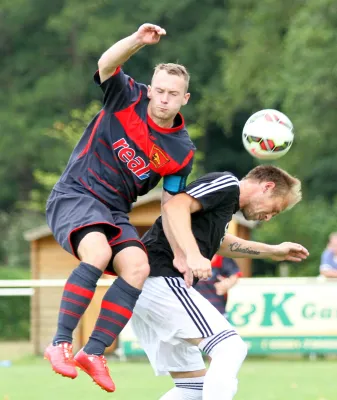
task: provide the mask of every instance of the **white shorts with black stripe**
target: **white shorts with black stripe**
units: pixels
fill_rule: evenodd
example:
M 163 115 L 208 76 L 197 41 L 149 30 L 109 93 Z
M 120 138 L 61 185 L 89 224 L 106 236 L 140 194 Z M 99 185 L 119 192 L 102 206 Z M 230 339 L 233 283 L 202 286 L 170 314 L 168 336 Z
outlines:
M 188 371 L 194 371 L 204 369 L 205 365 L 199 348 L 189 343 L 184 339 L 203 338 L 214 336 L 214 344 L 220 337 L 236 335 L 235 330 L 224 317 L 212 304 L 193 288 L 187 288 L 182 278 L 150 277 L 146 281 L 141 294 L 136 304 L 131 321 L 134 332 L 147 355 L 156 375 L 165 375 L 169 372 Z

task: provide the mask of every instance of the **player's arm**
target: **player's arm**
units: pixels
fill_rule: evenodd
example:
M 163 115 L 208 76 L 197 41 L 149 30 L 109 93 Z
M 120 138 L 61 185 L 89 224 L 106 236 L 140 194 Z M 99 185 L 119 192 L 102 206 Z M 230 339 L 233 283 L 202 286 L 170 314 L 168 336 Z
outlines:
M 174 248 L 178 247 L 184 252 L 185 256 L 193 254 L 201 254 L 191 228 L 191 214 L 202 209 L 202 205 L 199 201 L 185 193 L 181 193 L 171 197 L 171 199 L 162 205 L 162 217 L 164 232 L 170 244 L 172 243 Z
M 196 199 L 185 193 L 179 193 L 173 197 L 162 206 L 162 217 L 163 227 L 165 234 L 174 254 L 175 260 L 178 258 L 182 262 L 178 265 L 174 264 L 181 272 L 186 273 L 185 278 L 187 286 L 191 285 L 193 280 L 193 276 L 200 279 L 206 279 L 211 276 L 211 265 L 210 261 L 201 255 L 198 245 L 192 231 L 191 224 L 191 214 L 202 209 L 202 204 Z
M 161 201 L 161 207 L 169 201 L 174 196 L 182 191 L 186 186 L 187 176 L 170 175 L 168 176 L 164 176 L 163 181 L 163 187 Z M 173 236 L 171 234 L 171 239 L 170 243 L 172 251 L 175 255 L 182 254 L 181 250 L 178 245 Z
M 263 243 L 245 240 L 230 234 L 226 234 L 218 252 L 221 256 L 233 258 L 249 258 L 258 259 L 269 258 L 276 261 L 284 261 L 282 260 L 298 262 L 307 258 L 309 254 L 308 250 L 300 244 L 289 242 L 285 242 L 278 245 L 271 245 Z
M 161 208 L 171 199 L 185 188 L 186 184 L 187 176 L 170 175 L 164 177 L 163 187 L 161 201 Z M 186 258 L 184 253 L 178 244 L 175 238 L 171 233 L 169 229 L 165 229 L 165 224 L 163 221 L 164 230 L 166 233 L 171 248 L 174 255 L 174 266 L 183 274 L 186 270 Z
M 161 206 L 162 206 L 175 195 L 181 192 L 186 187 L 187 175 L 167 175 L 169 176 L 164 176 L 163 181 L 163 188 L 161 200 Z
M 100 80 L 102 84 L 106 80 L 116 71 L 117 67 L 124 63 L 134 54 L 139 50 L 146 45 L 150 45 L 158 43 L 161 37 L 166 34 L 165 30 L 159 26 L 147 23 L 140 26 L 136 32 L 129 36 L 121 40 L 116 43 L 106 51 L 102 55 L 98 62 Z
M 217 281 L 214 285 L 215 289 L 217 295 L 223 295 L 225 294 L 238 282 L 239 276 L 238 274 L 234 274 L 228 277 L 226 277 L 219 275 L 217 276 L 218 282 Z
M 167 237 L 171 248 L 174 255 L 174 264 L 176 267 L 180 272 L 184 272 L 185 266 L 184 258 L 185 260 L 185 258 L 184 254 L 180 248 L 174 236 L 168 231 L 166 233 L 166 237 Z M 175 194 L 169 192 L 164 189 L 162 191 L 161 203 L 161 207 L 169 201 Z M 163 221 L 163 226 L 166 226 L 165 225 Z M 165 227 L 164 230 L 165 232 Z
M 242 274 L 237 264 L 233 259 L 229 258 L 222 258 L 222 265 L 218 275 L 217 276 L 218 281 L 214 285 L 217 295 L 225 295 L 238 281 Z

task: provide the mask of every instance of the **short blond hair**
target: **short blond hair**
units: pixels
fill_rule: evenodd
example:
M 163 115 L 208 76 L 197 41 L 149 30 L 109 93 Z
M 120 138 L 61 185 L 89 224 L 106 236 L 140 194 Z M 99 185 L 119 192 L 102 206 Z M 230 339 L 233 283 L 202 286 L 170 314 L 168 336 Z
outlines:
M 163 70 L 167 72 L 168 74 L 173 75 L 180 76 L 178 77 L 183 77 L 186 83 L 186 92 L 187 92 L 189 84 L 190 78 L 189 72 L 187 70 L 185 66 L 179 64 L 171 63 L 160 63 L 155 66 L 153 76 L 155 76 L 159 71 Z
M 256 181 L 260 183 L 263 182 L 275 182 L 275 187 L 273 191 L 273 196 L 288 197 L 288 204 L 286 208 L 287 210 L 291 208 L 299 202 L 302 198 L 301 185 L 301 181 L 288 173 L 282 169 L 271 165 L 260 165 L 251 170 L 242 180 L 248 179 Z

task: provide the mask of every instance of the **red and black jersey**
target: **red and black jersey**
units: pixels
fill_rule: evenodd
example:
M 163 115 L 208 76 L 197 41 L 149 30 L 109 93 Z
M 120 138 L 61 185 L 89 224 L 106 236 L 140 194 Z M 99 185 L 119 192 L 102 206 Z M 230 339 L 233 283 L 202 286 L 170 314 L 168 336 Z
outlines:
M 147 111 L 149 100 L 147 96 L 147 86 L 134 81 L 119 68 L 112 76 L 101 84 L 98 71 L 95 75 L 95 81 L 102 88 L 104 95 L 104 105 L 102 109 L 89 124 L 73 152 L 66 168 L 59 181 L 55 186 L 55 190 L 63 192 L 75 191 L 90 193 L 111 208 L 125 212 L 129 212 L 132 204 L 139 195 L 144 195 L 157 185 L 161 178 L 165 176 L 174 175 L 185 177 L 191 172 L 195 148 L 187 132 L 182 115 L 177 114 L 172 128 L 161 128 L 149 117 Z

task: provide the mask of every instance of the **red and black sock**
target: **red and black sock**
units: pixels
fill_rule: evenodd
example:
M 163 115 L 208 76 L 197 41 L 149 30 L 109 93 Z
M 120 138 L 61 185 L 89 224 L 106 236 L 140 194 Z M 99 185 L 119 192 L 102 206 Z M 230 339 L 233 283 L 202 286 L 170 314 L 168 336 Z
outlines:
M 58 321 L 57 332 L 53 340 L 54 345 L 60 342 L 72 342 L 72 334 L 78 323 L 88 306 L 95 292 L 97 281 L 102 276 L 102 271 L 95 267 L 82 261 L 79 266 L 75 269 L 73 271 L 66 283 L 62 297 Z
M 110 346 L 130 319 L 137 300 L 142 291 L 128 284 L 123 278 L 119 277 L 108 290 L 103 298 L 100 313 L 94 329 L 87 344 L 84 348 L 84 351 L 88 354 L 100 355 L 104 353 L 105 348 Z

